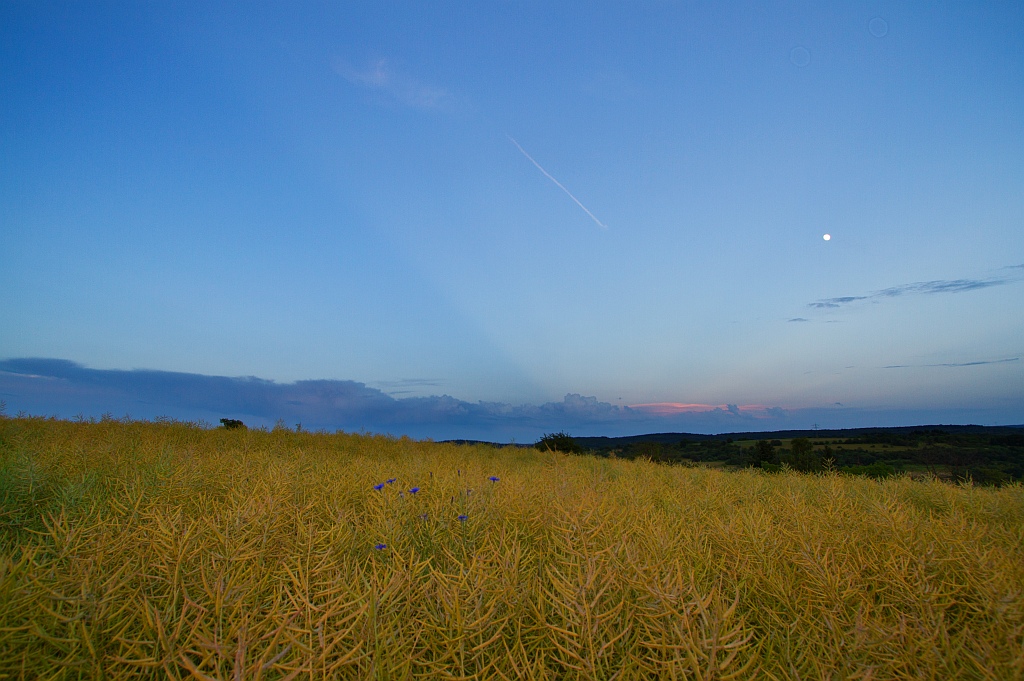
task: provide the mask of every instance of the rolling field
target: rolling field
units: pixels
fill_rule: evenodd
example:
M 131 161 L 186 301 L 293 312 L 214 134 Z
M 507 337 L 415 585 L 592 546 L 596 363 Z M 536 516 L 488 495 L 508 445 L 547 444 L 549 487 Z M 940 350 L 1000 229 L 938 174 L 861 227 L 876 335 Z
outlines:
M 654 463 L 355 435 L 203 429 L 185 424 L 107 421 L 96 423 L 0 418 L 0 678 L 397 679 L 1019 679 L 1024 678 L 1024 487 L 980 488 L 900 477 L 879 481 L 858 477 L 662 466 Z

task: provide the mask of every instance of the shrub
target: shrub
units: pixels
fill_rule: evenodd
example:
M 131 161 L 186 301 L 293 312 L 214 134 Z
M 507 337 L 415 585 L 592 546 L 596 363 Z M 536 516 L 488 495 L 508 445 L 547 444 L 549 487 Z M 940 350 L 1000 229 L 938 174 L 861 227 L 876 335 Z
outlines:
M 535 447 L 540 450 L 546 450 L 578 454 L 584 453 L 584 448 L 580 445 L 568 434 L 564 432 L 557 432 L 559 433 L 546 434 L 536 443 Z

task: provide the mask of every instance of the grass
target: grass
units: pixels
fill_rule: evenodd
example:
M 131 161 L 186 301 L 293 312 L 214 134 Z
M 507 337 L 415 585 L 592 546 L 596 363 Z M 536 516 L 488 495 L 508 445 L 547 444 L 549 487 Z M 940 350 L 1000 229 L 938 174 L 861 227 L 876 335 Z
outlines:
M 1020 679 L 1024 675 L 1024 490 L 1019 484 L 987 489 L 900 477 L 879 481 L 831 473 L 815 476 L 663 466 L 654 463 L 341 434 L 207 430 L 185 424 L 128 422 L 76 423 L 39 419 L 1 419 L 0 424 L 0 678 L 397 679 L 422 677 L 458 679 Z

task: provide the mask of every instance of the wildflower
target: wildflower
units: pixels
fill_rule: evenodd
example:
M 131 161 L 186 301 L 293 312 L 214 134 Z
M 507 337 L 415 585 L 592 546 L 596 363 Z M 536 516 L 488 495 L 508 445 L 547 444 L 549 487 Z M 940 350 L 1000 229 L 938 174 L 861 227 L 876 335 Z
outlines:
M 421 489 L 418 487 L 414 487 L 409 490 L 410 495 L 411 494 L 415 494 Z
M 467 489 L 467 493 L 466 491 L 467 496 L 471 494 L 473 490 L 471 489 Z
M 491 476 L 488 478 L 492 483 L 495 482 L 496 482 L 500 480 L 501 479 L 495 476 Z
M 382 490 L 383 486 L 384 488 L 384 483 L 379 483 L 381 484 L 374 485 L 373 488 L 378 491 Z
M 396 478 L 391 478 L 387 480 L 386 481 L 387 484 L 391 484 L 395 482 L 396 480 Z
M 464 514 L 458 516 L 458 520 L 461 522 L 465 522 L 468 518 L 468 516 Z
M 374 548 L 379 551 L 387 548 L 387 545 L 383 543 L 377 543 Z
M 461 469 L 458 469 L 457 472 L 458 476 L 461 476 Z
M 421 520 L 426 521 L 427 521 L 428 517 L 428 513 L 424 513 L 420 515 Z

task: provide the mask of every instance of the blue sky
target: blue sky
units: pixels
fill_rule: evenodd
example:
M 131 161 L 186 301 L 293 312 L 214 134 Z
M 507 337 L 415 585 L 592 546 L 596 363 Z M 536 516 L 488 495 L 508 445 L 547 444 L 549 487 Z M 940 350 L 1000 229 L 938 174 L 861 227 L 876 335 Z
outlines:
M 562 427 L 582 435 L 685 429 L 715 432 L 783 427 L 1024 422 L 1024 76 L 1024 7 L 1016 3 L 487 3 L 288 3 L 184 8 L 170 3 L 1 3 L 0 12 L 0 276 L 0 395 L 10 412 L 243 417 L 441 437 L 529 438 Z M 238 402 L 258 384 L 236 377 L 258 377 L 275 398 Z M 192 395 L 217 377 L 223 399 Z

